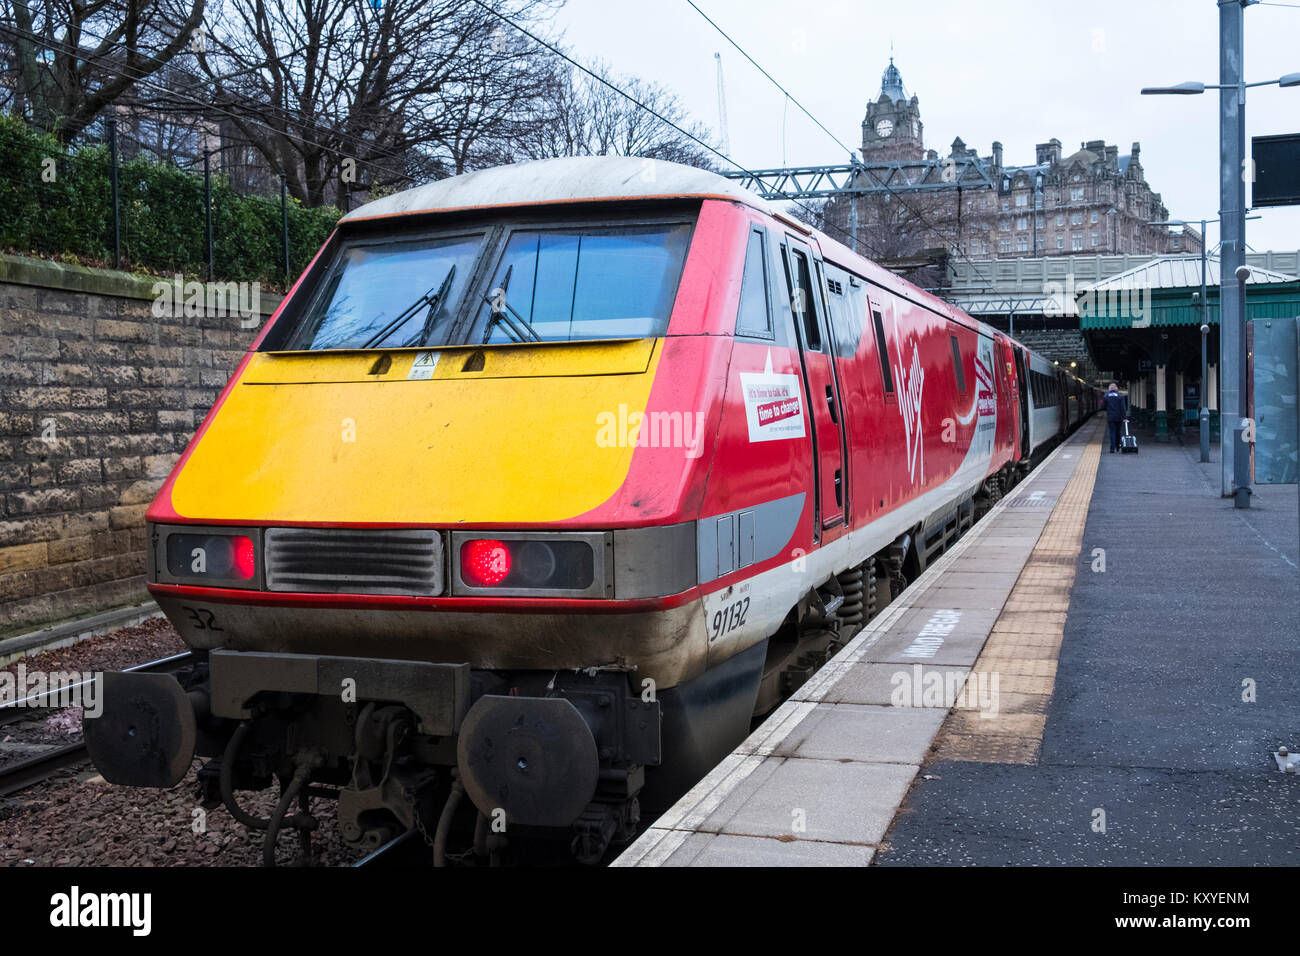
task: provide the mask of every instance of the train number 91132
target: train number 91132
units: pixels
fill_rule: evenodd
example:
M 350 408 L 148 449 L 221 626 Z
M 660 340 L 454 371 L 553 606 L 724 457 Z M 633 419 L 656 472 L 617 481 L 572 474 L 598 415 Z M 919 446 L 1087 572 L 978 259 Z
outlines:
M 710 640 L 716 640 L 731 631 L 744 625 L 750 602 L 750 597 L 745 597 L 715 612 L 712 619 L 712 631 Z

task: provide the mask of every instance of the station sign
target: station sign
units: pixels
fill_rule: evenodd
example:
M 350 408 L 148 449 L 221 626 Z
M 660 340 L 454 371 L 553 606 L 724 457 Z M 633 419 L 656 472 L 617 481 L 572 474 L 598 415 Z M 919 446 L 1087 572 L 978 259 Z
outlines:
M 1252 191 L 1252 207 L 1279 206 L 1300 204 L 1300 133 L 1252 137 L 1253 186 Z

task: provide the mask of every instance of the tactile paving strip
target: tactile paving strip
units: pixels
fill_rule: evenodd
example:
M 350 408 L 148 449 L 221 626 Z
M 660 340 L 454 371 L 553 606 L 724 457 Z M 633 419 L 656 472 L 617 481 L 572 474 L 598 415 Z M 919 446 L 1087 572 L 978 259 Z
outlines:
M 998 706 L 995 714 L 954 711 L 945 722 L 935 746 L 934 759 L 976 762 L 1029 764 L 1038 763 L 1072 586 L 1101 454 L 1102 428 L 1095 423 L 1078 465 L 1058 501 L 974 667 L 974 673 L 998 677 Z
M 1052 690 L 1069 586 L 1062 587 L 1061 568 L 1072 572 L 1077 550 L 1066 556 L 1061 539 L 1043 538 L 1053 514 L 1048 508 L 1009 511 L 1012 501 L 1031 495 L 1054 503 L 1063 499 L 1096 431 L 1084 429 L 1061 446 L 879 615 L 851 638 L 844 648 L 619 856 L 613 866 L 740 865 L 869 865 L 921 766 L 928 760 L 954 704 L 900 704 L 882 695 L 883 679 L 893 686 L 900 663 L 899 641 L 914 641 L 917 623 L 939 611 L 961 609 L 965 631 L 934 650 L 949 660 L 934 664 L 965 676 L 996 623 L 1009 638 L 1001 650 L 1013 656 L 991 658 L 1004 682 L 1009 719 L 989 722 L 1001 709 L 986 707 L 988 687 L 976 675 L 964 685 L 979 703 L 962 699 L 959 731 L 948 738 L 955 754 L 970 747 L 969 758 L 1024 763 L 1034 759 Z M 1025 576 L 1020 609 L 1003 610 L 1040 540 L 1042 561 Z M 1047 602 L 1061 610 L 1042 610 L 1037 602 Z

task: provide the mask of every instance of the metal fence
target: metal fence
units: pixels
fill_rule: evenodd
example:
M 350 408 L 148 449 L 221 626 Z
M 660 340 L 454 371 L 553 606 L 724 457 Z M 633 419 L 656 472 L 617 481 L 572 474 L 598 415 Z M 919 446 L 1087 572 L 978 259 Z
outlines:
M 287 287 L 327 237 L 342 212 L 334 206 L 308 207 L 289 196 L 284 175 L 263 174 L 261 184 L 248 174 L 230 176 L 220 161 L 222 153 L 200 137 L 192 154 L 175 153 L 166 160 L 110 115 L 67 148 L 10 117 L 0 117 L 0 248 L 157 273 L 180 272 L 215 279 L 257 280 Z

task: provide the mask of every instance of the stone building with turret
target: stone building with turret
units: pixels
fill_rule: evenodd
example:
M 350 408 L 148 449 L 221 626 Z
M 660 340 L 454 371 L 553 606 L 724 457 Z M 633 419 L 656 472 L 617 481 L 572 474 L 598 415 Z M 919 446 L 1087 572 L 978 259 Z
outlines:
M 929 161 L 938 163 L 928 181 L 941 181 L 944 159 L 976 161 L 994 188 L 950 188 L 923 193 L 903 191 L 863 195 L 857 202 L 859 250 L 878 257 L 904 257 L 935 249 L 970 258 L 1034 257 L 1089 254 L 1200 253 L 1202 238 L 1195 229 L 1158 224 L 1170 218 L 1159 194 L 1149 187 L 1140 159 L 1140 144 L 1135 141 L 1126 155 L 1103 140 L 1082 141 L 1078 149 L 1067 153 L 1058 138 L 1036 145 L 1033 162 L 1017 165 L 1007 162 L 1001 142 L 992 142 L 990 155 L 981 156 L 958 136 L 945 153 L 925 148 L 918 96 L 908 95 L 891 56 L 878 96 L 868 103 L 862 127 L 861 156 L 865 164 Z M 847 239 L 850 220 L 848 198 L 830 200 L 825 210 L 826 224 L 836 238 Z

